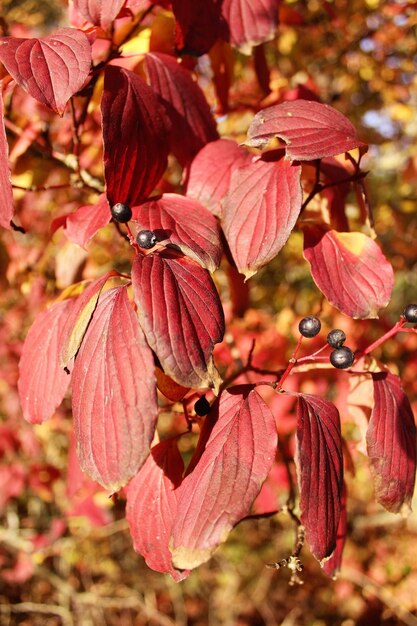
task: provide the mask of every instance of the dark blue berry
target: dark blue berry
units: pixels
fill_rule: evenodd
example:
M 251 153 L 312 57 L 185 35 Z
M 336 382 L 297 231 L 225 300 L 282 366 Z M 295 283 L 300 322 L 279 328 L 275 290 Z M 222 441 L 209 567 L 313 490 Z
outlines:
M 210 404 L 206 398 L 205 396 L 201 396 L 196 402 L 194 406 L 194 410 L 197 415 L 201 417 L 202 417 L 208 414 L 210 410 Z
M 320 320 L 316 317 L 312 316 L 309 316 L 302 319 L 299 324 L 298 328 L 301 335 L 307 338 L 313 338 L 319 333 L 321 328 L 321 324 Z
M 346 340 L 346 336 L 343 330 L 337 329 L 333 329 L 335 330 L 330 331 L 328 335 L 327 336 L 327 342 L 331 347 L 336 348 L 340 348 Z
M 131 220 L 132 216 L 132 212 L 130 207 L 126 204 L 121 203 L 117 203 L 111 207 L 111 214 L 114 220 L 120 223 L 126 223 Z
M 354 360 L 354 354 L 350 348 L 343 346 L 336 349 L 330 354 L 330 361 L 332 365 L 336 368 L 340 369 L 344 369 L 348 368 L 353 364 Z
M 151 249 L 157 243 L 157 239 L 155 233 L 149 230 L 142 230 L 138 232 L 136 239 L 138 245 L 142 248 L 147 249 Z
M 403 312 L 403 315 L 407 322 L 408 322 L 412 324 L 416 324 L 417 322 L 417 304 L 408 304 L 405 308 Z

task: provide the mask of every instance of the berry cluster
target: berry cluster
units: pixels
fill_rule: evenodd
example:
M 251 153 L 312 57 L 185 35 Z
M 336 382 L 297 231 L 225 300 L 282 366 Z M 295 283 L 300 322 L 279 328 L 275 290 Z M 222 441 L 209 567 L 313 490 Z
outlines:
M 327 343 L 334 348 L 330 355 L 330 362 L 335 368 L 342 369 L 350 368 L 354 361 L 354 354 L 351 349 L 343 345 L 346 340 L 346 335 L 342 329 L 334 329 L 327 335 Z
M 299 324 L 299 331 L 301 335 L 307 338 L 312 338 L 316 336 L 320 332 L 321 328 L 321 324 L 320 320 L 316 317 L 312 316 L 309 316 L 302 319 Z
M 155 246 L 157 242 L 157 238 L 154 232 L 149 230 L 142 230 L 137 233 L 136 241 L 139 246 L 144 249 L 150 249 Z
M 112 217 L 116 222 L 121 223 L 126 223 L 130 221 L 132 217 L 132 212 L 130 207 L 126 204 L 118 202 L 111 207 L 111 213 Z
M 354 354 L 351 349 L 343 345 L 346 340 L 346 336 L 343 330 L 338 329 L 334 329 L 327 335 L 327 343 L 334 349 L 330 355 L 330 361 L 333 366 L 339 369 L 345 369 L 351 366 L 354 361 Z M 301 335 L 307 338 L 315 337 L 320 332 L 321 326 L 321 322 L 316 316 L 307 316 L 302 319 L 299 324 L 299 331 Z M 415 312 L 417 320 L 417 306 Z

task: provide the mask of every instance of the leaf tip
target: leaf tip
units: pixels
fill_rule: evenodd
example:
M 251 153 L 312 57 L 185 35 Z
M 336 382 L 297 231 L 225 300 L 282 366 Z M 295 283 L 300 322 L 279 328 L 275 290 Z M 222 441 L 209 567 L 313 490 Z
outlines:
M 213 548 L 197 548 L 199 549 L 188 548 L 184 546 L 179 546 L 175 548 L 171 548 L 172 558 L 172 563 L 175 568 L 180 570 L 193 569 L 204 563 L 210 559 L 213 552 Z

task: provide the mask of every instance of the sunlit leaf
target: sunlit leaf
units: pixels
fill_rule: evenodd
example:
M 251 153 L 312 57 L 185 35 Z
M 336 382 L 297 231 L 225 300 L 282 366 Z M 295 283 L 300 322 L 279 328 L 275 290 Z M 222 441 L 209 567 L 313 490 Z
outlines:
M 229 36 L 228 39 L 232 45 L 236 47 L 245 54 L 250 54 L 252 47 L 264 42 L 271 40 L 275 35 L 278 23 L 278 5 L 277 0 L 224 0 L 222 6 L 222 14 L 227 26 Z
M 75 356 L 80 346 L 87 328 L 97 304 L 98 299 L 103 288 L 108 279 L 116 273 L 110 272 L 102 277 L 92 282 L 77 298 L 65 322 L 62 332 L 62 337 L 60 355 L 60 363 L 62 367 L 66 366 L 71 359 Z
M 63 330 L 67 318 L 70 314 L 73 306 L 73 299 L 57 303 L 38 315 L 30 329 L 24 343 L 19 365 L 19 372 L 18 389 L 24 417 L 28 421 L 32 423 L 41 423 L 51 417 L 61 402 L 71 379 L 70 375 L 61 368 L 59 362 L 59 353 L 61 346 Z
M 257 113 L 248 131 L 247 145 L 262 148 L 268 144 L 271 139 L 278 137 L 286 143 L 286 157 L 291 160 L 313 160 L 336 155 L 365 145 L 358 137 L 355 128 L 345 116 L 331 106 L 314 101 L 300 100 L 293 100 L 268 107 Z
M 139 319 L 149 344 L 156 354 L 165 372 L 181 385 L 196 388 L 209 386 L 217 388 L 219 384 L 219 376 L 213 362 L 212 353 L 215 344 L 222 340 L 224 329 L 224 317 L 219 297 L 209 272 L 190 259 L 171 253 L 168 250 L 159 254 L 137 255 L 132 266 L 132 280 Z
M 105 195 L 102 194 L 95 205 L 85 205 L 80 207 L 74 212 L 67 216 L 65 222 L 64 230 L 69 240 L 83 247 L 85 247 L 98 231 L 109 223 L 111 219 L 111 215 L 108 203 Z
M 193 259 L 212 272 L 217 269 L 221 261 L 222 251 L 218 221 L 206 208 L 190 198 L 176 194 L 165 194 L 159 199 L 136 207 L 133 212 L 133 216 L 138 222 L 140 229 L 149 229 L 154 231 L 159 241 L 164 241 L 178 248 L 187 256 Z
M 205 448 L 192 472 L 187 475 L 178 489 L 178 505 L 173 526 L 171 543 L 172 561 L 175 567 L 191 569 L 208 560 L 219 544 L 223 542 L 234 525 L 249 513 L 250 508 L 270 470 L 276 454 L 277 438 L 274 416 L 253 386 L 234 387 L 224 392 L 213 406 L 204 424 L 201 438 L 206 441 Z
M 301 522 L 305 526 L 309 545 L 314 556 L 319 560 L 331 555 L 336 546 L 337 534 L 341 510 L 341 501 L 343 485 L 343 466 L 341 433 L 339 412 L 332 403 L 319 397 L 305 394 L 299 394 L 297 400 L 296 464 L 300 495 Z
M 416 427 L 410 403 L 406 395 L 402 389 L 399 377 L 388 372 L 372 373 L 375 405 L 372 411 L 366 436 L 367 450 L 371 463 L 371 468 L 373 473 L 377 500 L 389 511 L 406 513 L 410 512 L 412 498 L 414 490 L 416 470 Z
M 6 37 L 0 38 L 0 60 L 17 83 L 34 98 L 62 115 L 69 99 L 84 86 L 90 70 L 91 62 L 91 49 L 89 41 L 85 33 L 81 30 L 68 28 L 62 28 L 47 37 L 29 39 L 25 38 Z
M 336 546 L 334 551 L 330 558 L 323 563 L 323 571 L 330 577 L 336 578 L 341 568 L 343 552 L 347 533 L 347 517 L 346 500 L 347 496 L 346 491 L 346 486 L 344 483 L 341 501 L 341 510 L 336 539 Z
M 302 195 L 300 180 L 301 168 L 282 159 L 276 162 L 267 162 L 260 160 L 235 170 L 231 178 L 229 192 L 224 200 L 223 217 L 223 229 L 232 255 L 239 271 L 249 278 L 261 267 L 274 258 L 286 242 L 295 224 L 301 209 Z
M 119 13 L 126 0 L 72 0 L 72 2 L 74 9 L 82 18 L 94 25 L 99 26 L 104 30 L 107 30 Z
M 149 457 L 138 473 L 130 482 L 126 489 L 127 502 L 126 509 L 126 515 L 133 541 L 135 550 L 144 557 L 148 566 L 157 572 L 168 572 L 177 581 L 183 580 L 189 572 L 174 569 L 171 563 L 171 553 L 168 548 L 168 544 L 177 510 L 177 488 L 181 482 L 184 465 L 175 439 L 167 439 L 152 448 Z
M 318 226 L 304 226 L 304 256 L 310 264 L 312 277 L 317 285 L 329 302 L 344 313 L 354 318 L 376 318 L 380 308 L 385 307 L 389 302 L 394 282 L 394 276 L 392 267 L 382 253 L 379 247 L 371 238 L 360 232 L 341 233 Z
M 74 428 L 81 468 L 91 477 L 111 492 L 116 491 L 135 475 L 147 458 L 154 433 L 157 414 L 156 392 L 153 356 L 145 340 L 125 287 L 118 287 L 105 292 L 99 300 L 75 361 L 72 380 Z
M 210 143 L 200 150 L 190 165 L 187 186 L 187 196 L 199 201 L 215 215 L 221 218 L 222 212 L 222 201 L 228 192 L 231 176 L 234 170 L 250 163 L 253 156 L 235 142 L 227 139 L 221 139 Z
M 187 69 L 179 64 L 175 58 L 169 55 L 158 53 L 150 53 L 146 55 L 145 62 L 151 85 L 153 89 L 158 95 L 172 124 L 171 133 L 171 150 L 182 164 L 188 163 L 203 146 L 209 142 L 218 139 L 216 124 L 206 99 L 202 91 Z

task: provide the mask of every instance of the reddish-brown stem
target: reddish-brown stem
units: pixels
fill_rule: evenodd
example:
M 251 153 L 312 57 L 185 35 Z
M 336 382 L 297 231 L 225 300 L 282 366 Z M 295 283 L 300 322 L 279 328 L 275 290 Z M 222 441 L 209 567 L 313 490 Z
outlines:
M 135 250 L 135 251 L 137 255 L 140 251 L 140 249 L 135 239 L 128 223 L 126 223 L 126 227 L 128 234 L 129 241 L 132 246 Z
M 402 316 L 400 321 L 395 324 L 390 330 L 358 354 L 363 355 L 367 355 L 386 341 L 400 331 L 406 322 L 406 321 Z
M 296 356 L 302 343 L 303 337 L 304 336 L 300 335 L 292 355 L 284 372 L 279 381 L 278 391 L 279 390 L 281 390 L 284 383 L 286 379 L 297 362 Z
M 46 186 L 34 186 L 26 187 L 18 185 L 12 184 L 13 189 L 21 190 L 27 192 L 40 192 L 54 190 L 67 188 L 72 186 L 71 183 L 64 183 L 66 184 L 61 184 Z
M 302 204 L 301 211 L 303 211 L 314 197 L 316 195 L 326 189 L 330 188 L 347 183 L 352 182 L 356 182 L 362 180 L 367 174 L 367 172 L 356 172 L 348 177 L 344 179 L 324 184 L 320 183 L 316 183 L 306 199 Z

